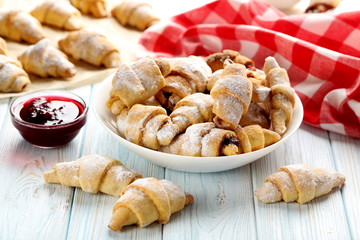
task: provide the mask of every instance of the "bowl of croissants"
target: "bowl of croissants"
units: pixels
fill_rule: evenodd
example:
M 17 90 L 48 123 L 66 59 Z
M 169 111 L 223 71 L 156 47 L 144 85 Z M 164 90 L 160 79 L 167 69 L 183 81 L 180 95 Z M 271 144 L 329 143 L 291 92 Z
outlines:
M 123 63 L 114 74 L 103 80 L 96 89 L 93 107 L 96 117 L 105 128 L 126 148 L 155 164 L 176 170 L 192 172 L 214 172 L 228 170 L 242 166 L 258 159 L 273 151 L 287 140 L 301 124 L 303 117 L 302 103 L 292 87 L 286 70 L 280 67 L 275 58 L 266 57 L 263 72 L 255 68 L 252 60 L 231 49 L 204 57 L 195 56 L 171 58 L 157 58 L 145 57 L 129 64 Z

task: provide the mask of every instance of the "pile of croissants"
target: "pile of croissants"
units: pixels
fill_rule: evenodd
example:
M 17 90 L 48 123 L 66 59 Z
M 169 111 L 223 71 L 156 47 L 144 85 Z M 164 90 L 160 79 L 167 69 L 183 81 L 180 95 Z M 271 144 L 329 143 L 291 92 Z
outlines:
M 36 7 L 29 13 L 18 10 L 6 10 L 0 9 L 0 92 L 21 92 L 30 82 L 29 73 L 42 77 L 71 78 L 76 74 L 76 69 L 73 63 L 68 60 L 67 56 L 71 56 L 74 60 L 81 60 L 86 62 L 95 66 L 104 66 L 108 68 L 118 67 L 121 63 L 121 59 L 119 51 L 105 36 L 95 32 L 84 29 L 82 20 L 81 13 L 89 15 L 98 18 L 107 16 L 107 5 L 106 0 L 72 0 L 69 2 L 65 1 L 49 0 L 42 3 Z M 118 20 L 123 26 L 130 26 L 139 30 L 143 30 L 158 22 L 159 18 L 154 13 L 150 5 L 141 1 L 131 0 L 125 0 L 111 10 L 112 16 Z M 58 42 L 60 50 L 53 46 L 49 39 L 46 38 L 41 25 L 43 24 L 67 31 L 71 31 L 66 37 Z M 18 56 L 18 61 L 7 56 L 7 48 L 5 40 L 1 37 L 18 42 L 23 42 L 31 44 L 25 51 Z
M 223 52 L 215 53 L 205 57 L 194 56 L 171 58 L 142 58 L 130 64 L 121 64 L 112 80 L 112 85 L 106 105 L 107 109 L 115 115 L 118 131 L 121 136 L 134 143 L 151 149 L 174 154 L 189 156 L 205 157 L 228 156 L 256 151 L 279 141 L 286 130 L 292 118 L 295 101 L 295 92 L 290 83 L 287 71 L 279 66 L 274 57 L 265 58 L 264 74 L 256 69 L 252 60 L 232 50 L 224 50 Z
M 131 169 L 125 167 L 120 161 L 104 156 L 96 154 L 83 156 L 75 161 L 57 163 L 52 170 L 44 173 L 44 180 L 48 183 L 54 183 L 74 187 L 80 187 L 83 191 L 95 194 L 101 192 L 118 198 L 113 208 L 112 215 L 108 227 L 115 231 L 120 230 L 125 226 L 131 225 L 135 224 L 140 227 L 144 227 L 156 221 L 164 225 L 169 221 L 172 214 L 181 210 L 186 206 L 193 203 L 194 197 L 172 181 L 164 179 L 160 180 L 152 177 L 143 178 L 141 174 Z M 255 196 L 265 203 L 274 203 L 282 200 L 286 202 L 298 201 L 301 205 L 308 202 L 316 197 L 324 195 L 328 193 L 335 187 L 344 184 L 345 178 L 342 174 L 323 168 L 315 167 L 311 167 L 305 164 L 295 164 L 282 167 L 278 172 L 269 176 L 261 187 L 255 191 Z

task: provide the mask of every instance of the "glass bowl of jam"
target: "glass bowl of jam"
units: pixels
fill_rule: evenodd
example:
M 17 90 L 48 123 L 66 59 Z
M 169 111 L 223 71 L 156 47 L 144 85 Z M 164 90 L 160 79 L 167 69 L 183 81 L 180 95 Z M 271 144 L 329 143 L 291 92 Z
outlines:
M 80 96 L 65 90 L 45 90 L 28 94 L 15 99 L 10 106 L 10 112 L 12 123 L 26 141 L 36 146 L 44 148 L 53 148 L 62 146 L 74 139 L 86 122 L 88 107 L 86 103 Z

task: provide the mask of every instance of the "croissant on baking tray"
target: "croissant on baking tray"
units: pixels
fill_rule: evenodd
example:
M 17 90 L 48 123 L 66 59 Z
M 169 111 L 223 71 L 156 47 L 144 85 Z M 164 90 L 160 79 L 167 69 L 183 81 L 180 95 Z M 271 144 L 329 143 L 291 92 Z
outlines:
M 83 24 L 81 18 L 81 13 L 74 7 L 70 3 L 63 1 L 49 0 L 45 1 L 37 6 L 31 11 L 31 15 L 40 21 L 41 23 L 67 30 L 77 30 L 82 28 Z
M 2 38 L 0 36 L 0 54 L 5 55 L 7 55 L 7 48 L 6 41 Z
M 142 175 L 132 170 L 125 167 L 120 161 L 107 157 L 96 154 L 82 156 L 77 161 L 57 163 L 52 170 L 44 173 L 44 180 L 49 183 L 57 183 L 65 186 L 80 187 L 83 191 L 91 193 L 96 193 L 100 192 L 117 197 L 120 197 L 125 187 L 137 179 L 142 177 Z
M 188 127 L 184 133 L 177 135 L 171 143 L 167 146 L 162 146 L 159 150 L 163 152 L 180 155 L 202 157 L 228 156 L 237 154 L 239 150 L 239 141 L 234 131 L 217 128 L 213 122 L 202 123 L 194 124 Z
M 105 36 L 95 32 L 84 30 L 77 30 L 79 31 L 70 32 L 65 38 L 59 40 L 58 44 L 61 50 L 67 54 L 71 56 L 76 60 L 82 60 L 95 66 L 103 65 L 108 68 L 113 68 L 117 67 L 121 64 L 121 60 L 119 51 Z
M 178 102 L 170 115 L 171 121 L 167 121 L 160 129 L 157 133 L 157 137 L 161 145 L 169 145 L 170 143 L 176 135 L 183 132 L 190 126 L 194 124 L 206 122 L 211 122 L 214 117 L 212 110 L 214 101 L 210 95 L 202 93 L 195 93 L 185 97 Z
M 205 62 L 211 67 L 213 73 L 214 72 L 224 68 L 224 64 L 225 60 L 229 59 L 236 63 L 242 64 L 243 65 L 247 68 L 251 68 L 250 69 L 254 68 L 254 62 L 250 59 L 245 56 L 242 55 L 238 52 L 233 50 L 225 49 L 227 50 L 223 50 L 223 52 L 214 53 L 204 58 Z
M 247 112 L 252 96 L 252 85 L 251 81 L 247 78 L 246 73 L 246 69 L 243 64 L 232 63 L 231 60 L 226 60 L 224 64 L 225 68 L 221 74 L 221 78 L 216 82 L 211 90 L 210 94 L 214 99 L 213 112 L 216 116 L 213 121 L 216 123 L 217 127 L 234 130 L 237 126 L 242 116 Z
M 307 13 L 320 13 L 328 11 L 335 8 L 340 4 L 341 0 L 310 0 L 310 2 L 308 6 L 305 11 Z
M 280 168 L 278 172 L 273 174 L 268 177 L 260 188 L 255 191 L 255 196 L 264 203 L 272 203 L 282 201 L 289 202 L 296 201 L 301 204 L 307 203 L 317 197 L 327 194 L 334 188 L 340 185 L 343 185 L 346 177 L 339 173 L 328 170 L 329 169 L 308 166 L 307 164 L 294 164 L 292 165 L 288 165 Z
M 114 17 L 124 26 L 131 26 L 136 28 L 142 31 L 158 22 L 160 19 L 156 15 L 152 9 L 151 5 L 148 3 L 140 0 L 123 0 L 120 4 L 114 7 L 111 12 L 113 17 Z
M 70 0 L 71 4 L 82 12 L 83 14 L 90 15 L 97 18 L 102 18 L 107 16 L 107 1 L 105 0 Z
M 204 92 L 206 89 L 207 80 L 211 75 L 211 69 L 201 57 L 191 56 L 185 57 L 173 58 L 169 59 L 171 66 L 171 73 L 165 77 L 165 85 L 155 96 L 158 101 L 166 108 L 169 110 L 173 110 L 178 101 L 179 101 L 186 96 L 192 94 L 196 92 Z
M 19 42 L 24 41 L 33 44 L 37 42 L 45 37 L 41 24 L 38 20 L 27 13 L 19 10 L 10 10 L 8 11 L 4 10 L 0 10 L 0 36 Z
M 125 188 L 122 195 L 115 204 L 110 222 L 108 226 L 115 231 L 120 230 L 125 226 L 135 224 L 140 227 L 144 227 L 156 221 L 162 224 L 167 223 L 170 219 L 170 215 L 183 209 L 185 205 L 191 204 L 194 200 L 193 196 L 187 193 L 180 187 L 171 181 L 165 179 L 159 180 L 151 177 L 136 180 Z
M 270 115 L 271 123 L 273 130 L 281 135 L 284 134 L 290 121 L 292 117 L 293 110 L 295 103 L 295 93 L 294 89 L 290 86 L 290 82 L 286 69 L 280 68 L 275 58 L 271 57 L 267 57 L 265 60 L 264 69 L 266 76 L 266 85 L 271 88 L 272 97 L 271 98 L 271 110 Z
M 50 40 L 48 39 L 43 39 L 35 44 L 28 47 L 18 58 L 22 64 L 26 72 L 34 74 L 43 77 L 60 77 L 67 78 L 72 77 L 76 74 L 76 70 L 74 65 L 67 59 L 66 55 L 51 45 Z
M 27 73 L 24 71 L 21 65 L 18 61 L 14 60 L 9 57 L 0 54 L 0 92 L 21 92 L 29 83 L 30 85 L 30 80 Z
M 153 149 L 157 150 L 160 148 L 160 144 L 157 138 L 157 133 L 159 130 L 166 122 L 170 121 L 170 117 L 168 116 L 166 111 L 163 107 L 153 106 L 148 106 L 141 104 L 136 104 L 129 108 L 124 108 L 121 112 L 117 117 L 117 125 L 119 133 L 123 136 L 128 140 L 138 145 L 147 147 Z
M 138 103 L 143 103 L 147 100 L 155 95 L 165 84 L 164 76 L 167 76 L 170 72 L 171 69 L 170 62 L 165 58 L 154 59 L 147 57 L 134 62 L 130 64 L 121 64 L 113 78 L 112 83 L 112 87 L 110 93 L 110 97 L 105 104 L 108 110 L 115 114 L 119 114 L 124 107 L 130 107 Z

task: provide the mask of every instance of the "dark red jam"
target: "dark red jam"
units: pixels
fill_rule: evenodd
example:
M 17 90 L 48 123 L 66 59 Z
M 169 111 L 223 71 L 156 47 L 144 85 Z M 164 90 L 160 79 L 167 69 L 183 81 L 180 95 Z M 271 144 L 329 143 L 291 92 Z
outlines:
M 58 125 L 68 123 L 74 121 L 77 117 L 83 113 L 84 107 L 78 102 L 72 99 L 56 96 L 48 96 L 44 97 L 38 97 L 31 99 L 24 103 L 19 115 L 20 115 L 20 118 L 27 122 L 43 125 Z
M 73 99 L 69 97 L 50 95 L 36 96 L 17 103 L 12 107 L 13 123 L 25 140 L 36 146 L 45 147 L 57 147 L 62 146 L 70 142 L 79 132 L 86 121 L 86 114 L 87 110 L 86 105 L 81 98 L 77 96 Z

